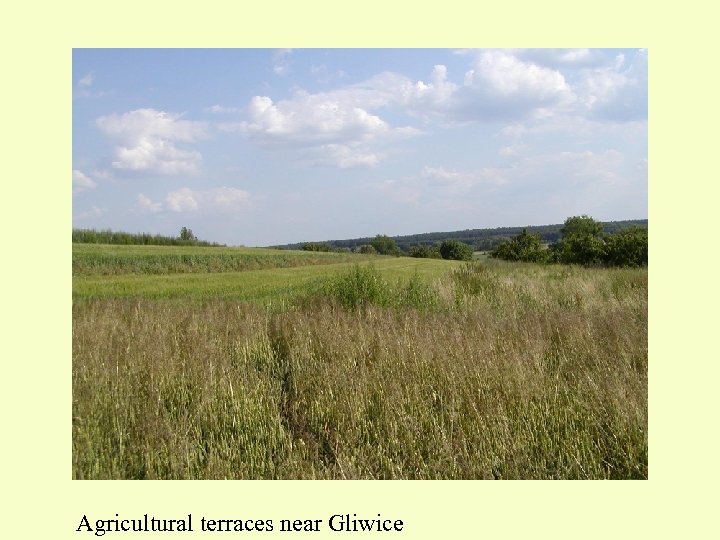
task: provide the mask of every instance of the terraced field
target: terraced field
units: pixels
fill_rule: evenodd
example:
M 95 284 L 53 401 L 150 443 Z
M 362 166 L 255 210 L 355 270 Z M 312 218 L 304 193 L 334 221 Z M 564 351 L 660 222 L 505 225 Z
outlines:
M 470 264 L 436 260 L 256 249 L 73 245 L 73 476 L 79 478 L 284 479 L 288 478 L 435 479 L 528 478 L 647 478 L 647 269 L 592 269 L 555 265 L 516 264 L 484 260 Z

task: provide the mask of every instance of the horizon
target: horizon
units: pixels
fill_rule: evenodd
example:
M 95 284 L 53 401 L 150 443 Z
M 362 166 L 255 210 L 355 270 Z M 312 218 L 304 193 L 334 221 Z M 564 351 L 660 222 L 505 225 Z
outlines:
M 640 49 L 496 49 L 474 50 L 412 49 L 73 49 L 73 227 L 176 235 L 183 225 L 205 240 L 231 245 L 264 246 L 344 239 L 421 234 L 425 231 L 455 231 L 543 225 L 506 225 L 510 223 L 561 224 L 568 216 L 586 214 L 602 222 L 647 219 L 647 51 Z

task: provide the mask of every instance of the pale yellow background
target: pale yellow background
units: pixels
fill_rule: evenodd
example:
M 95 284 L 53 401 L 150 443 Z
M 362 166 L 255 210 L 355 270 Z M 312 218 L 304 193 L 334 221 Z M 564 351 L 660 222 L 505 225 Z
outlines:
M 324 518 L 336 513 L 376 514 L 405 520 L 404 538 L 707 538 L 717 534 L 717 442 L 718 330 L 716 273 L 712 225 L 717 180 L 717 43 L 713 43 L 717 18 L 698 0 L 674 4 L 620 1 L 492 3 L 445 1 L 422 5 L 417 1 L 321 2 L 201 2 L 129 1 L 33 2 L 6 4 L 2 11 L 2 91 L 2 230 L 3 250 L 2 415 L 3 514 L 0 535 L 5 538 L 79 538 L 91 536 L 74 532 L 80 518 L 133 517 L 147 513 L 169 518 L 187 515 L 227 518 Z M 648 47 L 650 63 L 650 218 L 652 231 L 650 296 L 650 480 L 637 482 L 123 482 L 75 482 L 71 480 L 71 106 L 71 51 L 73 47 L 130 47 L 348 47 L 371 46 L 473 47 L 477 46 Z

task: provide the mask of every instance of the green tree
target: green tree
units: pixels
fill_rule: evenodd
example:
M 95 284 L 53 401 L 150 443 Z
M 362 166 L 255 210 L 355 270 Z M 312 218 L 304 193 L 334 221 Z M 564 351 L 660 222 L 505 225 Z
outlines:
M 377 253 L 384 255 L 399 255 L 400 251 L 395 241 L 387 236 L 378 234 L 374 239 L 370 241 L 370 245 L 375 249 Z
M 542 244 L 540 235 L 528 233 L 526 228 L 521 233 L 508 241 L 504 241 L 497 245 L 490 254 L 493 258 L 499 258 L 512 261 L 537 262 L 545 262 L 548 257 L 548 251 Z
M 586 215 L 581 216 L 574 216 L 566 219 L 563 226 L 560 230 L 562 238 L 565 238 L 574 235 L 587 235 L 595 237 L 600 237 L 603 232 L 603 224 Z
M 648 262 L 648 229 L 643 227 L 631 227 L 606 238 L 605 243 L 604 262 L 610 266 L 625 266 L 634 267 L 647 266 Z
M 553 260 L 559 262 L 567 264 L 579 264 L 587 266 L 597 265 L 602 262 L 604 256 L 605 244 L 602 237 L 603 227 L 601 223 L 586 215 L 567 218 L 561 230 L 561 240 L 553 248 Z
M 377 254 L 376 250 L 372 245 L 368 244 L 363 244 L 365 245 L 362 245 L 357 248 L 357 252 L 363 254 Z
M 302 249 L 305 251 L 326 252 L 330 252 L 334 249 L 329 244 L 322 242 L 308 242 L 303 245 Z
M 193 241 L 197 240 L 191 229 L 184 227 L 183 226 L 180 232 L 180 239 L 184 241 Z
M 468 261 L 472 259 L 473 251 L 471 247 L 464 243 L 457 240 L 445 240 L 440 245 L 439 250 L 443 259 L 452 260 L 461 260 Z

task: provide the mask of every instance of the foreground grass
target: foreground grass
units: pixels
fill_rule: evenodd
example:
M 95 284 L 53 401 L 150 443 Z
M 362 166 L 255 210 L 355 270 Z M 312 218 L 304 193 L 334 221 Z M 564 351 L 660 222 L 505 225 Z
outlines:
M 351 268 L 324 278 L 283 307 L 233 301 L 221 294 L 198 301 L 77 296 L 73 306 L 73 473 L 75 478 L 647 478 L 647 270 L 601 270 L 495 263 L 462 266 L 449 273 L 410 273 L 410 268 Z

